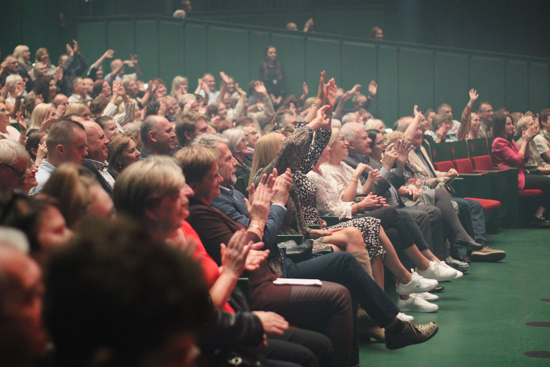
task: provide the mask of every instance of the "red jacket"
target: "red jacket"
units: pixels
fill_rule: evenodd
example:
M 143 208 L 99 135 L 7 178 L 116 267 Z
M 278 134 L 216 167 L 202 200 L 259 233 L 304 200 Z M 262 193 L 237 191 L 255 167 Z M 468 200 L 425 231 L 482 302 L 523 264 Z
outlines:
M 525 156 L 519 153 L 520 148 L 514 140 L 510 141 L 499 137 L 494 139 L 492 146 L 492 151 L 491 155 L 494 165 L 498 167 L 515 167 L 518 171 L 518 188 L 523 189 L 525 185 L 525 173 L 524 164 L 528 161 L 529 155 Z

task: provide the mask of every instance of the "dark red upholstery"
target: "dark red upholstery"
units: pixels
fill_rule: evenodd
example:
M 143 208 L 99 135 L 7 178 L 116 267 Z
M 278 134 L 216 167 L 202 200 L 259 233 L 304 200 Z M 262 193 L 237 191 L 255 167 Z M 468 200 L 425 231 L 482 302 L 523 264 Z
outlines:
M 466 197 L 463 199 L 473 200 L 478 202 L 482 205 L 484 212 L 486 212 L 498 209 L 501 207 L 501 203 L 499 201 L 486 199 L 474 198 Z
M 491 158 L 488 154 L 484 156 L 480 156 L 471 158 L 474 170 L 483 170 L 492 171 L 493 169 L 493 163 Z
M 455 167 L 459 174 L 474 174 L 474 170 L 472 165 L 472 161 L 468 158 L 465 158 L 461 159 L 457 159 L 453 160 Z
M 444 161 L 440 162 L 434 162 L 433 164 L 436 170 L 442 172 L 447 172 L 451 169 L 453 169 L 455 168 L 452 161 Z
M 542 190 L 536 189 L 521 189 L 519 190 L 518 191 L 518 195 L 521 196 L 532 196 L 530 197 L 536 196 L 540 196 L 543 194 Z

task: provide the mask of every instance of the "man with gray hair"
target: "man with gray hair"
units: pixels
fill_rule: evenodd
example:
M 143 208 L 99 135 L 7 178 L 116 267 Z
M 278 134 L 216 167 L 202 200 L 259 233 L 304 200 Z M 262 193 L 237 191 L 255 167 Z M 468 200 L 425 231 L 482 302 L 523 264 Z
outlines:
M 251 224 L 244 200 L 245 196 L 238 191 L 233 189 L 233 185 L 237 182 L 236 173 L 237 161 L 233 156 L 227 144 L 228 142 L 227 138 L 219 134 L 206 134 L 198 137 L 194 144 L 197 144 L 215 150 L 218 156 L 218 161 L 219 173 L 223 179 L 220 185 L 220 195 L 213 200 L 211 204 L 231 218 L 237 221 L 247 227 Z M 265 226 L 263 240 L 268 248 L 275 244 L 276 238 L 279 230 L 283 225 L 286 214 L 286 210 L 285 206 L 288 199 L 288 195 L 291 180 L 290 171 L 287 174 L 283 175 L 278 179 L 279 185 L 276 184 L 280 191 L 273 196 L 268 219 Z
M 7 139 L 2 139 L 0 142 L 0 192 L 11 192 L 17 189 L 27 193 L 32 186 L 36 185 L 35 174 L 37 170 L 35 166 L 31 164 L 30 156 L 22 145 L 14 141 Z
M 143 159 L 150 155 L 167 155 L 171 156 L 174 152 L 175 147 L 176 135 L 169 121 L 164 117 L 156 115 L 149 115 L 141 125 L 141 137 L 143 145 L 141 152 L 141 159 Z

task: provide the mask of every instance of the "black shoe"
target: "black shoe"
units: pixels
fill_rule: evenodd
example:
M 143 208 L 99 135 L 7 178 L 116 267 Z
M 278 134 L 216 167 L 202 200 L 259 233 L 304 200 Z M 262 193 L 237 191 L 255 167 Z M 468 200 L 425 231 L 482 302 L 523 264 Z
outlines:
M 473 241 L 467 240 L 457 240 L 454 244 L 455 246 L 469 250 L 474 251 L 478 251 L 482 249 L 483 247 L 482 245 Z
M 533 227 L 537 228 L 541 228 L 545 229 L 550 228 L 550 221 L 548 220 L 544 217 L 534 217 L 533 222 Z
M 440 293 L 444 291 L 444 287 L 442 286 L 436 286 L 436 288 L 435 288 L 430 292 L 435 293 Z
M 386 349 L 387 348 L 391 350 L 402 348 L 406 346 L 421 343 L 426 341 L 433 337 L 438 332 L 438 325 L 434 321 L 424 325 L 420 325 L 410 322 L 405 322 L 405 327 L 399 334 L 386 333 L 385 338 Z
M 469 264 L 470 263 L 470 259 L 468 257 L 464 257 L 458 250 L 456 247 L 451 246 L 450 249 L 449 253 L 452 258 L 461 262 Z M 468 253 L 470 252 L 472 251 L 468 251 Z

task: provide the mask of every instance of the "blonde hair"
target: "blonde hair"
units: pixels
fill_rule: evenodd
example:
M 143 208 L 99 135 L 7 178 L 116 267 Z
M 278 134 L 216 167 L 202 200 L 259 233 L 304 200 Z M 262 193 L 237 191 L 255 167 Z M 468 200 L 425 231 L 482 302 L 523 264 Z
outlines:
M 338 139 L 339 131 L 340 133 L 340 128 L 332 128 L 331 138 L 330 139 L 327 145 L 328 147 L 332 146 L 332 144 Z
M 386 135 L 386 143 L 389 145 L 396 142 L 398 140 L 403 138 L 404 134 L 403 132 L 399 131 L 392 131 Z
M 528 128 L 528 123 L 534 118 L 531 116 L 525 116 L 521 118 L 520 118 L 517 123 L 517 128 L 518 132 L 521 132 L 523 130 Z
M 178 193 L 185 183 L 185 179 L 180 168 L 175 159 L 165 156 L 160 156 L 154 155 L 133 164 L 126 168 L 117 178 L 113 192 L 113 199 L 116 210 L 141 221 L 146 220 L 146 210 L 158 205 L 158 200 Z
M 187 82 L 188 84 L 188 80 L 187 77 L 179 76 L 177 76 L 173 78 L 170 96 L 175 98 L 176 97 L 176 93 L 179 87 L 183 82 Z
M 66 111 L 64 115 L 65 116 L 72 114 L 77 114 L 81 115 L 82 113 L 88 106 L 85 104 L 77 102 L 70 104 Z
M 22 64 L 26 66 L 31 66 L 30 57 L 29 60 L 25 61 L 22 56 L 25 51 L 29 51 L 29 50 L 28 46 L 24 45 L 17 45 L 19 46 L 15 47 L 13 54 L 13 56 L 17 58 L 18 61 Z
M 72 229 L 79 224 L 84 216 L 89 210 L 94 198 L 94 196 L 90 188 L 95 185 L 100 186 L 91 172 L 79 165 L 71 163 L 64 163 L 55 170 L 44 186 L 42 193 L 46 194 L 56 199 L 58 203 L 58 207 L 65 219 L 68 227 Z
M 29 127 L 29 130 L 37 129 L 41 129 L 40 128 L 45 119 L 47 114 L 50 110 L 52 108 L 53 104 L 49 103 L 39 103 L 34 109 L 31 116 L 31 123 Z
M 277 133 L 269 133 L 269 134 L 262 136 L 256 143 L 254 150 L 254 154 L 252 166 L 250 175 L 249 186 L 253 181 L 254 177 L 259 170 L 268 166 L 276 157 L 280 149 L 281 134 Z

